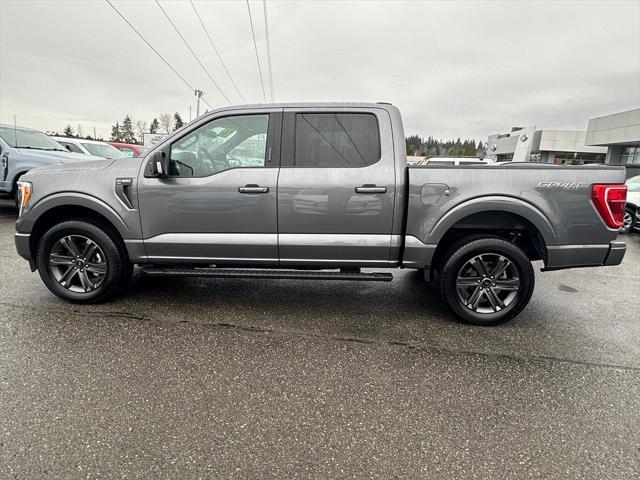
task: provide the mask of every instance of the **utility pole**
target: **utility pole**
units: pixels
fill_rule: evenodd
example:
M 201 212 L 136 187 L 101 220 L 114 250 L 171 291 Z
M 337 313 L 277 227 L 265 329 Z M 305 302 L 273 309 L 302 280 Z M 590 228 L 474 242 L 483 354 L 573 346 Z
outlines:
M 192 108 L 193 107 L 189 106 L 189 122 L 193 121 L 192 120 Z
M 196 117 L 197 119 L 200 115 L 200 100 L 202 96 L 204 93 L 202 90 L 196 89 L 194 90 L 197 100 L 196 113 Z

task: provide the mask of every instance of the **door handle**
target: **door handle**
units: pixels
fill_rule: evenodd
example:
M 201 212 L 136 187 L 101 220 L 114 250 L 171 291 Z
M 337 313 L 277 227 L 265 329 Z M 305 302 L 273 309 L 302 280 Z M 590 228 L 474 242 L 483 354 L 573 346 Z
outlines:
M 268 193 L 269 191 L 269 187 L 262 187 L 256 184 L 248 184 L 243 187 L 238 187 L 238 192 L 240 193 L 253 194 Z
M 369 194 L 384 193 L 388 192 L 386 187 L 379 187 L 373 184 L 366 184 L 360 187 L 355 187 L 355 193 Z

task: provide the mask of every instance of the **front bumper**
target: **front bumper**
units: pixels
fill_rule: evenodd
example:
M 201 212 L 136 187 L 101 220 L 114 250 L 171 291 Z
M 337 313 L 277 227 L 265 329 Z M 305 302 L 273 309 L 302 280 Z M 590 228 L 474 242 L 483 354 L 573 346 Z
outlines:
M 3 196 L 7 196 L 11 194 L 13 186 L 11 181 L 0 181 L 0 192 Z
M 16 232 L 14 235 L 14 239 L 16 247 L 17 253 L 23 258 L 29 261 L 32 261 L 30 246 L 30 234 L 20 233 Z

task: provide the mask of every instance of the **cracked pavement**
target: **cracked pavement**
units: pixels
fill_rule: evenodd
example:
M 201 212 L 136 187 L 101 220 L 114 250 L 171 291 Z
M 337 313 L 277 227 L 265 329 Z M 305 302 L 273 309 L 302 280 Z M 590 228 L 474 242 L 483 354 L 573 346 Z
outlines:
M 640 476 L 640 235 L 624 236 L 629 248 L 622 266 L 539 273 L 532 302 L 518 318 L 501 327 L 481 328 L 458 323 L 433 290 L 410 271 L 394 271 L 393 283 L 268 280 L 149 278 L 135 275 L 127 295 L 108 304 L 88 306 L 70 305 L 52 296 L 13 247 L 14 212 L 9 201 L 1 200 L 0 211 L 0 478 L 346 478 L 455 478 L 628 479 Z

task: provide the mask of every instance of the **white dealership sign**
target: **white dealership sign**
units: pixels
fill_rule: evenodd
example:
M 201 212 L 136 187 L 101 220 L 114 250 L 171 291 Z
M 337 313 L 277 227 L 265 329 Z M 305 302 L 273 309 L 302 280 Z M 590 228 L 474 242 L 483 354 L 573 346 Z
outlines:
M 143 144 L 145 147 L 152 148 L 163 140 L 168 135 L 161 133 L 150 133 L 146 132 L 148 133 L 143 133 Z

